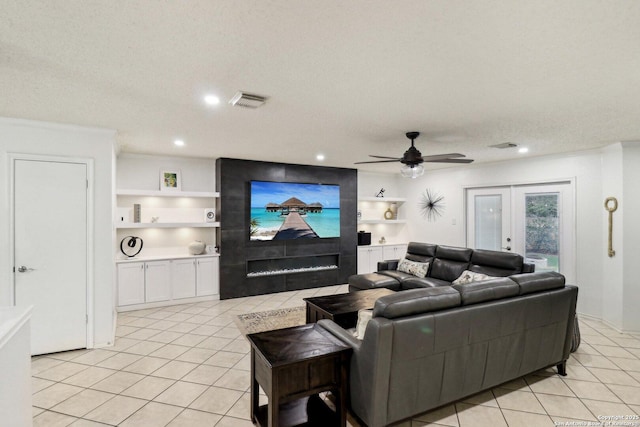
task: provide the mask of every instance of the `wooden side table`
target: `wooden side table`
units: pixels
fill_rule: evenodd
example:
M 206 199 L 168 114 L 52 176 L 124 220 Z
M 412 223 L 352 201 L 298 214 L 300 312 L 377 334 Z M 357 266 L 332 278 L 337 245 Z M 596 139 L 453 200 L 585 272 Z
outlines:
M 373 308 L 376 300 L 381 297 L 395 293 L 395 291 L 385 288 L 377 288 L 342 294 L 329 295 L 317 297 L 306 298 L 302 299 L 306 302 L 306 323 L 313 323 L 323 319 L 329 319 L 346 329 L 357 326 L 358 312 L 361 309 L 369 309 Z
M 246 335 L 251 346 L 251 418 L 253 422 L 262 427 L 313 425 L 314 421 L 324 425 L 333 425 L 346 426 L 348 386 L 348 368 L 352 349 L 328 332 L 314 323 L 295 327 Z M 324 414 L 321 420 L 313 420 L 313 415 L 308 411 L 312 401 L 308 397 L 323 391 L 331 391 L 336 398 L 336 413 L 329 410 L 335 422 L 331 423 Z M 260 407 L 258 403 L 259 392 L 260 385 L 268 398 L 268 404 Z

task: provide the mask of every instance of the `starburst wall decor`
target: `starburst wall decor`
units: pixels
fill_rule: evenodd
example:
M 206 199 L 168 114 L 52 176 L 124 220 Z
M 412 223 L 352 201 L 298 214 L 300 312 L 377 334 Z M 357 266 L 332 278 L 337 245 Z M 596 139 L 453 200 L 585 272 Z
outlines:
M 440 195 L 436 192 L 430 189 L 426 189 L 421 198 L 419 205 L 420 210 L 423 216 L 427 218 L 428 221 L 434 221 L 443 214 L 445 205 L 444 202 L 444 196 Z

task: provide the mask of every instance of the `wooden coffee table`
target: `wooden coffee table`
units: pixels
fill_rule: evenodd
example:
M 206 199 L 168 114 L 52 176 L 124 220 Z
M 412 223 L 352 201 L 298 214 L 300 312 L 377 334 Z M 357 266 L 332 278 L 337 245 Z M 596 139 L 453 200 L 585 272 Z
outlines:
M 388 288 L 378 288 L 342 294 L 330 295 L 317 297 L 305 298 L 306 306 L 306 323 L 314 323 L 322 319 L 330 319 L 339 325 L 344 328 L 351 328 L 356 326 L 359 309 L 369 309 L 373 308 L 376 300 L 383 296 L 396 293 Z
M 251 348 L 251 420 L 256 424 L 263 427 L 290 426 L 346 426 L 349 362 L 352 349 L 320 326 L 314 323 L 295 327 L 251 334 L 247 335 Z M 316 395 L 322 391 L 331 391 L 336 398 L 336 412 L 331 411 Z M 259 406 L 259 385 L 268 397 L 268 405 Z

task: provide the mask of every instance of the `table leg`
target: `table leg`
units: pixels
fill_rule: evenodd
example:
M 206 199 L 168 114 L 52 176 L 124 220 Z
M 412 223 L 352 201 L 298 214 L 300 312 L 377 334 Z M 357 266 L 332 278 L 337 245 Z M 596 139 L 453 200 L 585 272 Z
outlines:
M 256 358 L 255 351 L 252 347 L 251 352 L 251 401 L 250 414 L 252 422 L 257 420 L 257 417 L 259 405 L 259 386 L 255 376 L 255 368 Z
M 347 412 L 348 386 L 348 367 L 347 369 L 348 358 L 345 360 L 341 360 L 340 367 L 340 386 L 338 389 L 339 396 L 337 396 L 336 403 L 336 412 L 339 417 L 340 427 L 346 427 Z

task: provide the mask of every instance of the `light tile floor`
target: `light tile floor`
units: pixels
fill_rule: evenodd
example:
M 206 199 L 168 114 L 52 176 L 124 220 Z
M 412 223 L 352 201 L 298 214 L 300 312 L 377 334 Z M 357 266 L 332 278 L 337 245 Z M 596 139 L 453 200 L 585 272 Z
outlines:
M 115 346 L 107 348 L 66 352 L 34 357 L 32 361 L 33 407 L 34 426 L 179 426 L 249 427 L 250 346 L 233 323 L 234 316 L 243 313 L 304 305 L 301 298 L 347 292 L 347 287 L 343 285 L 315 289 L 227 300 L 178 305 L 119 314 Z M 640 421 L 633 418 L 640 414 L 640 335 L 621 334 L 596 321 L 581 319 L 582 345 L 568 362 L 568 377 L 558 377 L 553 369 L 543 370 L 398 424 L 403 427 L 440 426 L 531 426 L 578 425 L 598 425 L 598 417 L 625 417 L 610 425 L 640 426 Z

